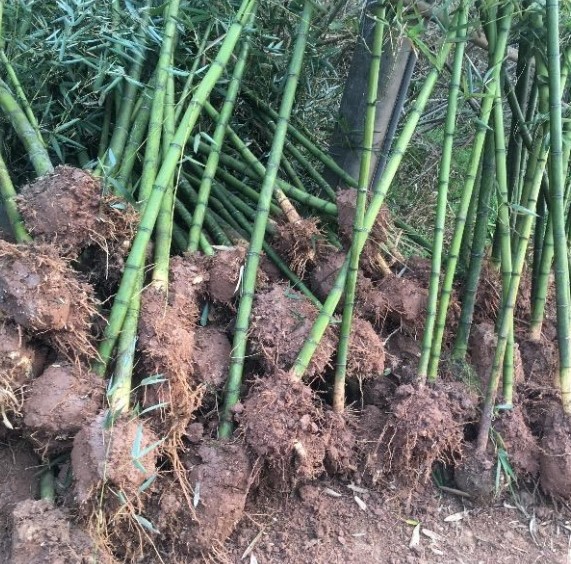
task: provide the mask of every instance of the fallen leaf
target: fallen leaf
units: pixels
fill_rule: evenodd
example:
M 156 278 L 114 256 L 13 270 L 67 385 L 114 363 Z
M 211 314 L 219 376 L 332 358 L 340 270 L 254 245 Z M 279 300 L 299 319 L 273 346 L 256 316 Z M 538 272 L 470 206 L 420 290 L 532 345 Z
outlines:
M 423 534 L 434 541 L 438 541 L 442 540 L 442 537 L 438 534 L 430 530 L 422 528 L 424 529 L 421 530 L 422 534 Z
M 466 516 L 465 512 L 457 512 L 459 513 L 452 514 L 443 519 L 446 522 L 456 522 L 461 520 Z
M 419 524 L 414 527 L 412 535 L 409 544 L 409 548 L 413 549 L 419 546 L 420 542 L 420 524 Z
M 358 496 L 354 496 L 354 499 L 362 511 L 367 511 L 367 506 L 364 501 L 359 498 Z
M 342 494 L 339 493 L 329 488 L 325 488 L 324 491 L 326 494 L 337 498 L 342 497 Z

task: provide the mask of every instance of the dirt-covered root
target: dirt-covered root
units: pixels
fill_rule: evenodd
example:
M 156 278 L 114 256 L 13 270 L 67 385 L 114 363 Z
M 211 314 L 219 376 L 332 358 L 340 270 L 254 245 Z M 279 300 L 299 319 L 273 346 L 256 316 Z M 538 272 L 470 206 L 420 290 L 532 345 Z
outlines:
M 141 487 L 156 471 L 156 464 L 159 453 L 160 443 L 152 431 L 148 429 L 143 421 L 135 419 L 119 419 L 112 423 L 108 422 L 108 413 L 102 412 L 92 422 L 81 429 L 75 436 L 71 457 L 76 497 L 80 504 L 88 502 L 105 482 L 115 491 L 121 491 L 127 499 L 136 498 L 141 494 Z
M 552 388 L 558 377 L 559 369 L 559 360 L 555 341 L 551 341 L 543 338 L 539 341 L 524 339 L 519 341 L 519 347 L 521 354 L 525 383 L 547 388 Z
M 398 230 L 392 222 L 388 208 L 383 206 L 369 235 L 361 256 L 361 265 L 366 275 L 376 278 L 388 275 L 390 271 L 390 267 L 397 262 L 402 262 L 402 257 L 397 249 L 399 234 Z M 339 232 L 342 241 L 347 249 L 350 247 L 354 234 L 354 221 L 357 193 L 356 189 L 345 189 L 337 192 L 337 200 Z
M 532 434 L 524 419 L 521 407 L 517 406 L 513 410 L 503 412 L 501 416 L 494 421 L 493 427 L 508 455 L 510 464 L 515 470 L 518 475 L 527 478 L 533 478 L 537 477 L 539 470 L 539 464 L 540 452 L 537 440 Z
M 24 388 L 32 379 L 38 368 L 38 355 L 36 351 L 29 343 L 22 329 L 17 325 L 7 321 L 0 322 L 0 410 L 1 424 L 9 428 L 13 428 L 13 422 L 10 421 L 12 415 L 20 415 L 23 399 Z
M 160 496 L 156 527 L 162 533 L 161 543 L 167 553 L 182 555 L 186 557 L 205 557 L 221 552 L 222 544 L 228 538 L 243 515 L 246 499 L 252 480 L 252 468 L 245 447 L 239 444 L 210 443 L 201 445 L 196 451 L 192 450 L 185 455 L 184 462 L 190 485 L 194 492 L 194 507 L 190 510 L 186 501 L 179 493 L 176 482 L 167 482 L 167 487 Z
M 198 305 L 207 291 L 207 285 L 209 278 L 207 263 L 206 258 L 197 253 L 188 253 L 184 255 L 171 258 L 169 269 L 169 302 L 173 307 L 184 308 L 188 307 L 192 308 Z
M 354 415 L 348 409 L 342 414 L 338 414 L 328 410 L 324 412 L 325 416 L 323 426 L 325 430 L 324 435 L 327 439 L 324 465 L 327 473 L 331 476 L 350 478 L 358 469 L 357 425 L 357 421 Z
M 472 325 L 469 341 L 469 348 L 471 364 L 475 371 L 478 378 L 477 384 L 481 391 L 485 392 L 491 374 L 491 370 L 497 344 L 497 333 L 493 324 L 489 322 L 482 322 Z M 513 379 L 515 384 L 519 384 L 523 382 L 524 376 L 522 361 L 518 343 L 514 343 L 514 357 L 513 361 L 514 369 Z
M 12 511 L 17 503 L 37 496 L 39 492 L 39 482 L 38 467 L 40 462 L 30 446 L 23 442 L 7 443 L 0 445 L 0 474 L 3 478 L 0 482 L 0 562 L 10 562 L 9 556 L 10 552 L 10 534 Z
M 386 306 L 386 311 L 382 312 L 379 308 L 375 313 L 377 316 L 377 323 L 382 323 L 386 319 L 395 324 L 398 324 L 403 331 L 412 335 L 421 335 L 426 313 L 427 297 L 427 291 L 412 280 L 395 276 L 385 277 L 378 285 L 378 290 L 384 297 L 384 302 Z M 378 300 L 380 304 L 383 301 Z
M 280 256 L 284 257 L 292 270 L 299 276 L 303 278 L 308 267 L 311 268 L 319 259 L 323 255 L 327 245 L 321 231 L 318 226 L 318 220 L 314 218 L 304 218 L 292 223 L 282 223 L 278 225 L 277 233 L 273 240 L 276 250 Z
M 210 389 L 214 391 L 221 388 L 224 384 L 228 373 L 232 346 L 225 332 L 218 328 L 214 327 L 197 327 L 195 337 L 195 348 L 193 358 L 194 374 L 196 381 L 206 385 Z
M 193 303 L 187 303 L 186 309 L 171 306 L 165 293 L 151 286 L 144 290 L 141 297 L 141 306 L 138 331 L 138 347 L 141 353 L 143 369 L 148 375 L 155 374 L 164 374 L 168 375 L 182 373 L 188 376 L 192 371 L 192 357 L 195 339 L 195 327 L 198 316 L 198 307 Z
M 540 443 L 540 455 L 539 459 L 540 469 L 540 485 L 545 492 L 554 496 L 567 499 L 571 499 L 571 423 L 568 417 L 558 405 L 558 409 L 553 410 L 545 424 L 544 433 Z
M 260 357 L 263 365 L 270 371 L 276 368 L 287 370 L 292 367 L 305 341 L 318 314 L 317 308 L 302 294 L 293 290 L 287 284 L 276 284 L 269 291 L 257 293 L 254 304 L 251 322 L 250 342 L 253 352 Z M 322 375 L 325 370 L 330 363 L 338 341 L 330 327 L 324 335 L 307 369 L 307 375 L 311 378 Z
M 53 173 L 46 175 L 23 187 L 18 200 L 18 205 L 27 228 L 36 241 L 55 245 L 63 255 L 77 257 L 82 250 L 89 246 L 94 245 L 108 251 L 117 251 L 129 243 L 133 235 L 137 217 L 130 206 L 115 198 L 102 198 L 101 181 L 84 170 L 68 166 L 57 166 Z
M 242 269 L 244 265 L 247 251 L 246 247 L 240 246 L 235 247 L 223 248 L 218 248 L 214 257 L 210 260 L 209 271 L 209 275 L 208 292 L 211 298 L 216 302 L 228 305 L 232 305 L 234 299 L 238 292 Z
M 27 500 L 20 503 L 14 508 L 12 523 L 12 541 L 10 563 L 15 564 L 38 564 L 50 562 L 65 564 L 87 563 L 95 561 L 109 564 L 114 561 L 107 555 L 100 552 L 88 535 L 72 522 L 70 517 L 61 509 L 54 506 L 52 502 L 45 500 L 36 501 Z
M 25 328 L 31 333 L 47 342 L 60 353 L 71 359 L 84 357 L 89 359 L 94 357 L 95 351 L 90 335 L 92 318 L 96 315 L 96 303 L 92 287 L 80 280 L 69 264 L 58 256 L 55 248 L 49 246 L 15 245 L 0 241 L 0 313 Z
M 488 452 L 482 453 L 477 452 L 473 444 L 466 444 L 464 448 L 464 452 L 461 459 L 454 469 L 454 479 L 458 488 L 462 491 L 470 495 L 471 500 L 477 504 L 482 505 L 488 505 L 493 499 L 495 495 L 495 466 L 493 457 Z
M 36 448 L 44 454 L 54 454 L 70 448 L 76 433 L 83 427 L 93 420 L 102 407 L 105 393 L 105 382 L 87 369 L 76 364 L 61 362 L 50 366 L 37 378 L 33 380 L 25 394 L 23 409 L 23 421 L 26 433 Z
M 501 301 L 502 289 L 501 273 L 498 269 L 486 262 L 483 266 L 475 299 L 474 316 L 474 322 L 496 322 Z M 528 273 L 524 273 L 521 281 L 515 308 L 514 313 L 514 318 L 516 321 L 516 326 L 519 325 L 518 321 L 526 321 L 529 319 L 531 306 L 530 300 L 531 292 L 531 281 Z
M 344 263 L 347 255 L 343 252 L 334 250 L 323 255 L 319 260 L 312 271 L 310 277 L 311 289 L 320 300 L 325 300 L 333 288 L 336 278 Z
M 367 468 L 373 484 L 386 482 L 395 479 L 410 491 L 429 480 L 435 462 L 452 463 L 462 452 L 464 425 L 474 419 L 476 407 L 475 400 L 460 384 L 438 384 L 432 388 L 427 387 L 418 389 L 409 384 L 399 386 L 395 393 L 391 410 L 377 444 L 368 457 Z
M 366 379 L 377 377 L 383 374 L 385 363 L 385 354 L 383 342 L 370 323 L 362 318 L 355 317 L 352 324 L 349 345 L 347 369 L 347 378 L 360 382 Z
M 329 440 L 326 429 L 323 425 L 324 415 L 317 402 L 311 389 L 300 381 L 292 380 L 286 372 L 277 371 L 254 383 L 245 401 L 239 419 L 248 446 L 265 462 L 265 466 L 269 473 L 269 484 L 293 488 L 299 480 L 312 479 L 320 475 L 324 470 L 324 461 Z

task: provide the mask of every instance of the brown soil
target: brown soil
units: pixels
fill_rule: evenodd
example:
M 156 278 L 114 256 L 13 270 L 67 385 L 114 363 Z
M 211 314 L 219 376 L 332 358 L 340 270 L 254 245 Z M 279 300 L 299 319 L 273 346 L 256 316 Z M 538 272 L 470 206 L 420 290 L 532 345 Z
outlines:
M 548 388 L 552 387 L 557 377 L 559 370 L 559 360 L 556 347 L 556 342 L 547 340 L 543 338 L 540 342 L 524 339 L 519 341 L 519 346 L 521 353 L 524 375 L 526 383 L 531 383 Z
M 380 317 L 378 321 L 382 322 L 385 318 L 394 323 L 399 325 L 402 330 L 413 335 L 421 335 L 426 312 L 427 295 L 427 291 L 412 280 L 395 276 L 390 276 L 383 279 L 378 285 L 378 290 L 385 297 L 386 303 L 386 311 L 384 315 L 380 312 L 376 312 Z
M 185 458 L 184 464 L 188 472 L 189 481 L 194 493 L 194 506 L 192 512 L 174 487 L 161 494 L 157 529 L 164 532 L 161 539 L 162 548 L 166 553 L 179 558 L 183 555 L 196 557 L 220 554 L 224 543 L 242 517 L 252 478 L 252 468 L 245 449 L 241 444 L 210 443 L 199 446 L 196 453 L 190 452 Z
M 389 415 L 377 444 L 377 448 L 368 454 L 367 469 L 372 484 L 385 483 L 393 479 L 397 479 L 404 492 L 414 490 L 417 485 L 428 482 L 435 462 L 453 464 L 462 451 L 465 424 L 475 419 L 475 398 L 469 395 L 461 384 L 441 384 L 433 388 L 416 389 L 410 384 L 402 385 L 396 390 Z
M 105 390 L 105 381 L 88 370 L 79 366 L 63 362 L 49 366 L 37 379 L 33 380 L 25 395 L 23 409 L 24 417 L 23 421 L 26 432 L 34 445 L 42 454 L 62 452 L 71 448 L 74 436 L 81 428 L 91 422 L 102 407 Z
M 540 481 L 543 491 L 556 497 L 571 498 L 571 424 L 568 418 L 560 408 L 551 412 L 544 429 L 544 435 L 540 442 L 541 453 L 539 458 L 540 470 Z
M 241 268 L 244 264 L 247 250 L 244 246 L 219 249 L 211 260 L 209 271 L 210 278 L 208 286 L 208 292 L 210 296 L 214 301 L 228 305 L 233 304 L 235 297 L 239 291 L 238 284 L 241 274 Z
M 346 253 L 339 251 L 331 251 L 323 256 L 318 262 L 311 273 L 311 288 L 317 297 L 322 300 L 326 299 L 332 289 L 338 274 L 346 259 Z
M 510 463 L 515 470 L 518 476 L 529 478 L 533 478 L 537 477 L 539 470 L 539 463 L 540 453 L 537 439 L 533 436 L 524 419 L 521 407 L 517 406 L 512 410 L 503 412 L 500 418 L 495 421 L 493 426 L 495 431 L 499 434 L 502 441 L 508 454 Z
M 303 295 L 284 284 L 274 285 L 271 290 L 257 293 L 254 303 L 251 321 L 250 342 L 253 352 L 260 357 L 263 364 L 269 372 L 277 368 L 288 370 L 292 367 L 303 344 L 308 336 L 314 321 L 318 314 L 317 308 Z M 332 329 L 328 328 L 319 345 L 313 357 L 307 370 L 307 375 L 311 378 L 322 375 L 324 371 L 330 363 L 337 344 L 337 340 Z
M 522 496 L 520 503 L 527 515 L 510 504 L 497 503 L 491 508 L 474 507 L 460 498 L 441 494 L 431 489 L 418 498 L 414 508 L 407 509 L 394 499 L 393 492 L 379 492 L 336 480 L 327 480 L 304 485 L 296 496 L 276 497 L 274 492 L 262 492 L 256 497 L 251 496 L 246 507 L 246 515 L 227 544 L 224 561 L 231 563 L 254 561 L 264 564 L 276 563 L 357 564 L 368 562 L 379 564 L 443 564 L 464 563 L 493 564 L 544 563 L 563 564 L 567 562 L 568 532 L 560 525 L 566 517 L 539 512 L 540 507 L 532 496 Z M 363 510 L 356 501 L 356 496 L 365 503 Z M 530 515 L 533 529 L 530 534 Z
M 77 501 L 82 504 L 91 499 L 101 485 L 105 483 L 122 492 L 128 499 L 139 495 L 139 489 L 156 471 L 159 444 L 157 444 L 157 438 L 140 420 L 119 419 L 107 428 L 107 414 L 103 412 L 75 435 L 71 456 Z
M 464 452 L 462 459 L 454 469 L 454 478 L 459 489 L 464 492 L 470 495 L 471 500 L 475 503 L 483 505 L 489 505 L 493 499 L 495 494 L 495 466 L 493 458 L 488 453 L 481 454 L 476 451 L 473 445 L 465 445 Z
M 324 418 L 323 412 L 318 405 L 311 389 L 300 381 L 294 381 L 284 372 L 277 371 L 258 382 L 253 386 L 244 402 L 243 411 L 238 417 L 244 433 L 246 442 L 255 454 L 261 458 L 270 477 L 268 483 L 275 487 L 289 489 L 294 487 L 299 481 L 318 477 L 324 470 L 324 461 L 328 439 L 324 434 L 322 423 Z
M 497 343 L 497 335 L 494 325 L 489 322 L 481 322 L 472 326 L 469 341 L 469 346 L 471 363 L 478 377 L 478 385 L 481 391 L 485 393 L 490 376 Z M 523 366 L 518 344 L 514 342 L 514 383 L 519 384 L 523 382 L 524 378 Z
M 274 240 L 275 248 L 279 255 L 285 258 L 290 267 L 299 277 L 303 278 L 308 267 L 312 267 L 319 259 L 324 252 L 325 246 L 323 235 L 318 226 L 318 221 L 314 218 L 302 219 L 292 223 L 283 223 L 278 225 L 278 230 Z
M 204 384 L 209 388 L 215 390 L 220 389 L 224 384 L 228 374 L 231 352 L 231 344 L 225 332 L 215 327 L 197 327 L 195 337 L 195 348 L 193 357 L 194 375 L 197 381 Z
M 385 354 L 383 342 L 369 322 L 360 318 L 354 317 L 352 325 L 349 346 L 347 370 L 347 377 L 354 379 L 360 382 L 365 379 L 377 377 L 383 374 L 385 362 Z
M 114 198 L 102 199 L 102 187 L 100 181 L 84 170 L 67 166 L 57 166 L 53 173 L 42 177 L 22 188 L 18 201 L 25 225 L 36 242 L 54 245 L 65 256 L 76 257 L 87 247 L 93 245 L 102 249 L 110 259 L 108 263 L 112 266 L 121 266 L 121 257 L 127 250 L 134 232 L 136 218 L 132 209 L 124 203 Z M 115 265 L 115 259 L 119 259 L 120 263 Z
M 23 442 L 17 443 L 0 444 L 0 474 L 3 478 L 0 482 L 0 562 L 9 562 L 11 527 L 11 517 L 12 511 L 17 503 L 37 496 L 39 492 L 39 477 L 37 471 L 39 461 L 31 448 Z
M 29 345 L 28 341 L 21 328 L 12 323 L 5 321 L 0 324 L 0 414 L 4 425 L 10 428 L 14 424 L 10 420 L 12 415 L 20 415 L 23 398 L 23 387 L 30 382 L 38 367 L 38 358 L 42 355 L 37 355 L 35 349 Z
M 77 274 L 57 254 L 54 248 L 49 246 L 18 246 L 0 241 L 0 312 L 28 330 L 34 335 L 46 341 L 60 353 L 71 359 L 82 357 L 92 358 L 95 353 L 90 336 L 92 318 L 96 312 L 96 304 L 92 288 L 79 280 Z
M 42 564 L 47 563 L 70 564 L 83 563 L 87 564 L 95 560 L 104 563 L 110 563 L 111 559 L 99 552 L 88 535 L 72 524 L 69 517 L 62 509 L 55 507 L 50 501 L 44 500 L 37 501 L 27 500 L 18 504 L 13 512 L 11 555 L 9 561 L 13 564 Z

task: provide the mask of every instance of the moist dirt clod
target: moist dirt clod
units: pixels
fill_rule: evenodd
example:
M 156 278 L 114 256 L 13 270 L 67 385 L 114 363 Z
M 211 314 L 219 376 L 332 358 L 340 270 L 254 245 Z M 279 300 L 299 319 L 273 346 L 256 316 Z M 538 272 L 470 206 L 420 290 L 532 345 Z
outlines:
M 156 464 L 159 453 L 160 442 L 151 430 L 140 420 L 123 418 L 111 423 L 106 412 L 102 412 L 89 424 L 83 427 L 75 436 L 71 456 L 76 497 L 80 504 L 87 503 L 104 483 L 123 492 L 127 499 L 138 497 L 140 488 L 156 471 Z
M 209 274 L 208 292 L 211 298 L 216 302 L 231 306 L 238 292 L 242 268 L 244 264 L 246 256 L 246 247 L 240 246 L 238 247 L 224 248 L 218 249 L 215 255 L 210 261 Z
M 230 363 L 231 349 L 232 345 L 225 332 L 218 328 L 206 326 L 208 327 L 197 327 L 195 335 L 195 347 L 193 358 L 194 375 L 197 381 L 205 385 L 210 389 L 214 391 L 219 389 L 223 386 L 227 376 Z
M 81 428 L 90 423 L 103 406 L 103 400 L 105 392 L 105 381 L 84 367 L 63 361 L 51 365 L 37 378 L 33 380 L 25 394 L 23 409 L 23 422 L 26 434 L 38 450 L 43 454 L 54 454 L 71 449 L 74 436 Z
M 467 444 L 464 448 L 464 452 L 462 458 L 454 468 L 454 477 L 457 487 L 462 491 L 469 494 L 471 500 L 480 505 L 489 505 L 495 496 L 495 466 L 493 457 L 486 452 L 482 453 L 477 452 L 472 444 Z
M 303 295 L 284 284 L 276 284 L 268 291 L 258 293 L 255 298 L 251 321 L 250 340 L 252 351 L 260 357 L 262 363 L 269 372 L 275 369 L 289 370 L 293 365 L 307 337 L 318 314 L 317 308 Z M 309 378 L 320 376 L 330 364 L 337 342 L 333 329 L 328 327 L 306 371 Z
M 46 342 L 63 355 L 74 360 L 81 357 L 94 358 L 95 352 L 91 337 L 91 324 L 96 312 L 96 303 L 92 287 L 79 279 L 68 263 L 59 257 L 55 249 L 49 246 L 15 245 L 0 241 L 0 311 L 4 316 L 25 328 L 30 333 Z

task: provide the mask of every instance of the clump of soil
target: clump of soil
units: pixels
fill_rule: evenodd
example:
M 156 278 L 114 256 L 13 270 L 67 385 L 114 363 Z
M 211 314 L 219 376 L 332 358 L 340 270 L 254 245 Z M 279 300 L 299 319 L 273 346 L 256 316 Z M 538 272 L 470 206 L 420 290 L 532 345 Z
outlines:
M 125 212 L 126 205 L 116 199 L 102 200 L 102 189 L 100 181 L 82 169 L 66 166 L 57 166 L 53 173 L 46 175 L 23 187 L 18 200 L 19 207 L 27 229 L 37 242 L 51 244 L 57 247 L 64 256 L 77 257 L 82 250 L 91 245 L 115 252 L 122 248 L 124 254 L 134 233 L 135 215 L 133 211 Z
M 13 512 L 12 535 L 12 547 L 10 560 L 11 564 L 39 564 L 45 562 L 55 562 L 63 564 L 74 564 L 80 562 L 92 562 L 94 558 L 98 562 L 109 563 L 113 560 L 106 555 L 100 554 L 90 537 L 82 530 L 72 524 L 70 518 L 62 509 L 55 507 L 52 502 L 45 500 L 36 501 L 28 500 L 18 503 Z
M 96 312 L 96 303 L 91 286 L 80 281 L 77 275 L 64 260 L 60 258 L 54 248 L 49 246 L 15 245 L 0 241 L 0 312 L 48 343 L 65 356 L 72 359 L 84 357 L 93 358 L 96 352 L 90 340 L 91 321 Z
M 177 548 L 176 552 L 189 555 L 206 555 L 221 549 L 222 545 L 232 532 L 242 517 L 252 477 L 252 468 L 244 446 L 239 444 L 202 444 L 195 453 L 190 452 L 185 458 L 184 463 L 190 485 L 194 492 L 196 502 L 192 513 L 174 487 L 161 495 L 158 528 L 168 536 L 170 531 L 176 530 L 176 534 L 167 540 L 167 544 L 174 544 Z M 172 528 L 175 523 L 184 523 L 183 527 Z
M 139 322 L 139 334 L 138 347 L 142 354 L 142 363 L 146 374 L 164 374 L 168 376 L 179 373 L 187 375 L 192 371 L 192 355 L 194 347 L 194 338 L 195 325 L 198 318 L 198 308 L 194 302 L 187 302 L 185 308 L 173 307 L 170 302 L 171 294 L 167 297 L 162 291 L 150 286 L 143 291 L 141 298 L 141 306 Z
M 171 257 L 169 268 L 170 283 L 169 281 L 169 302 L 174 306 L 182 307 L 189 303 L 197 304 L 206 292 L 209 276 L 205 259 L 200 254 L 186 254 L 182 256 Z
M 473 444 L 467 444 L 464 449 L 464 453 L 461 461 L 454 467 L 454 478 L 459 489 L 469 494 L 472 500 L 476 503 L 482 505 L 487 505 L 493 500 L 495 493 L 494 460 L 488 453 L 478 453 Z
M 214 301 L 228 305 L 232 304 L 235 296 L 239 290 L 238 285 L 240 279 L 241 267 L 243 267 L 245 261 L 247 248 L 241 247 L 222 248 L 218 249 L 214 257 L 211 258 L 209 271 L 210 277 L 208 288 L 208 292 L 210 296 Z
M 311 283 L 311 288 L 317 297 L 322 300 L 326 299 L 334 285 L 336 278 L 346 259 L 346 253 L 339 251 L 331 251 L 320 258 L 315 267 L 312 271 L 310 279 Z
M 26 393 L 23 408 L 24 417 L 23 421 L 28 435 L 38 449 L 45 453 L 56 453 L 70 448 L 75 434 L 95 417 L 102 407 L 105 390 L 105 381 L 88 370 L 77 365 L 63 362 L 49 366 L 39 377 L 32 381 L 29 389 Z
M 390 274 L 390 266 L 401 261 L 400 255 L 390 240 L 389 233 L 397 231 L 392 222 L 388 208 L 384 205 L 379 213 L 362 251 L 360 263 L 366 275 L 375 279 Z M 357 190 L 353 189 L 338 190 L 337 199 L 339 234 L 346 248 L 350 247 L 354 234 L 353 230 L 357 195 Z
M 349 344 L 347 371 L 347 377 L 356 380 L 360 382 L 365 379 L 375 377 L 383 374 L 385 362 L 385 354 L 383 342 L 370 323 L 356 316 L 353 320 Z
M 452 463 L 462 453 L 464 425 L 475 417 L 475 399 L 459 384 L 439 384 L 433 388 L 416 389 L 410 384 L 401 385 L 395 392 L 391 410 L 375 450 L 369 454 L 367 465 L 373 484 L 395 478 L 411 491 L 420 484 L 426 483 L 430 477 L 435 462 Z
M 491 373 L 497 342 L 497 334 L 493 324 L 489 322 L 481 322 L 472 326 L 469 341 L 470 357 L 472 365 L 478 377 L 479 388 L 483 393 L 486 389 Z M 514 384 L 519 384 L 523 382 L 524 376 L 522 362 L 518 344 L 514 342 Z
M 37 357 L 35 349 L 30 346 L 22 330 L 15 324 L 6 321 L 0 323 L 0 414 L 3 424 L 9 428 L 13 427 L 7 414 L 19 415 L 22 406 L 23 396 L 23 388 L 33 377 Z
M 119 419 L 107 427 L 107 414 L 103 411 L 92 422 L 81 429 L 75 436 L 71 457 L 77 500 L 82 504 L 90 500 L 97 490 L 104 482 L 124 493 L 127 498 L 138 496 L 140 486 L 156 472 L 159 445 L 156 436 L 145 425 L 143 421 L 135 419 Z
M 20 442 L 0 445 L 0 474 L 3 478 L 0 482 L 0 562 L 9 562 L 11 517 L 15 505 L 20 502 L 37 496 L 39 492 L 39 478 L 37 470 L 39 461 L 30 446 Z
M 559 360 L 557 352 L 557 346 L 555 342 L 544 339 L 540 341 L 535 341 L 529 339 L 519 340 L 519 346 L 521 353 L 523 369 L 526 383 L 548 388 L 552 387 L 556 381 L 559 371 Z
M 344 414 L 338 414 L 331 411 L 325 411 L 325 420 L 323 425 L 327 439 L 324 465 L 329 475 L 348 478 L 354 474 L 358 469 L 357 430 L 357 422 L 352 414 L 346 409 Z
M 269 291 L 257 293 L 252 313 L 250 339 L 251 347 L 255 354 L 259 355 L 264 366 L 270 371 L 276 368 L 287 370 L 292 367 L 305 341 L 318 314 L 318 310 L 306 297 L 284 284 L 273 285 Z M 328 328 L 321 341 L 307 369 L 307 375 L 311 378 L 321 375 L 330 363 L 331 359 L 336 347 L 337 342 L 332 329 Z
M 520 407 L 518 406 L 510 411 L 503 412 L 501 417 L 494 422 L 494 430 L 499 434 L 508 454 L 510 463 L 519 475 L 527 477 L 535 478 L 539 471 L 539 463 L 540 453 L 538 443 L 536 439 L 532 434 L 525 421 Z
M 197 327 L 195 338 L 195 348 L 193 358 L 194 374 L 197 381 L 206 385 L 208 388 L 215 389 L 221 388 L 224 384 L 228 373 L 232 346 L 225 332 L 218 328 L 214 327 Z
M 269 483 L 281 484 L 285 487 L 294 487 L 298 480 L 313 479 L 323 472 L 328 438 L 322 425 L 324 416 L 322 410 L 318 407 L 312 390 L 300 381 L 292 380 L 285 372 L 277 371 L 254 384 L 244 402 L 243 411 L 239 417 L 247 445 L 263 460 L 270 473 Z
M 388 276 L 378 283 L 378 290 L 385 297 L 386 311 L 384 314 L 380 311 L 377 312 L 379 323 L 385 318 L 394 323 L 399 324 L 402 330 L 413 335 L 421 334 L 424 322 L 426 312 L 427 296 L 427 291 L 412 280 L 395 276 Z
M 540 469 L 540 482 L 543 490 L 549 494 L 567 499 L 571 498 L 571 424 L 567 416 L 560 407 L 552 411 L 545 425 L 544 434 L 540 442 L 540 455 L 539 459 Z
M 274 240 L 274 244 L 277 252 L 285 258 L 291 268 L 300 278 L 304 277 L 307 267 L 311 267 L 317 262 L 324 251 L 325 244 L 323 235 L 318 226 L 318 220 L 314 218 L 309 218 L 305 219 L 301 219 L 292 223 L 282 223 L 278 225 L 278 230 Z

